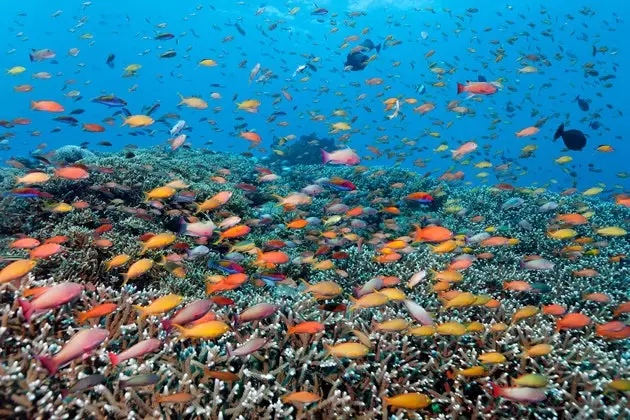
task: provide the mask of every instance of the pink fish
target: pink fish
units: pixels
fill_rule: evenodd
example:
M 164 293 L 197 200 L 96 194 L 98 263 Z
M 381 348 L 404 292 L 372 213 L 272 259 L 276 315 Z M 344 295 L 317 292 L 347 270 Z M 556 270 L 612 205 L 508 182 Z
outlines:
M 182 230 L 185 235 L 197 237 L 208 237 L 212 236 L 213 232 L 216 227 L 214 223 L 210 220 L 203 222 L 188 223 L 184 224 Z
M 328 153 L 323 149 L 321 149 L 322 154 L 323 164 L 329 163 L 337 165 L 346 165 L 350 166 L 359 164 L 360 160 L 359 156 L 350 148 L 339 150 Z
M 473 95 L 477 94 L 482 95 L 491 95 L 497 92 L 497 83 L 481 82 L 469 82 L 465 85 L 458 83 L 457 86 L 457 93 L 460 94 L 464 92 L 470 93 L 468 95 Z
M 93 350 L 101 345 L 108 337 L 109 331 L 105 329 L 95 328 L 93 329 L 84 329 L 80 330 L 68 341 L 58 353 L 53 356 L 35 356 L 38 360 L 48 371 L 53 376 L 59 369 L 75 359 L 89 353 Z
M 114 367 L 125 360 L 137 358 L 141 357 L 146 354 L 154 352 L 160 348 L 162 344 L 162 340 L 151 338 L 153 339 L 149 339 L 141 341 L 117 355 L 112 352 L 108 352 L 108 356 L 113 366 Z
M 227 229 L 236 225 L 240 223 L 242 219 L 240 217 L 236 216 L 232 216 L 225 219 L 219 224 L 219 228 L 223 230 Z
M 165 319 L 161 321 L 162 326 L 166 331 L 170 330 L 173 324 L 182 325 L 188 324 L 204 316 L 211 309 L 212 302 L 208 300 L 195 300 L 181 309 L 170 319 Z
M 180 134 L 180 135 L 170 140 L 169 140 L 171 147 L 171 151 L 175 151 L 176 150 L 183 145 L 187 138 L 186 134 Z
M 227 352 L 230 358 L 235 356 L 240 357 L 246 356 L 253 353 L 263 347 L 267 343 L 267 339 L 261 338 L 254 338 L 245 343 L 233 351 L 228 347 Z
M 49 309 L 56 308 L 72 300 L 82 293 L 83 289 L 82 285 L 75 283 L 66 282 L 55 285 L 31 301 L 21 299 L 17 299 L 22 309 L 24 317 L 28 323 L 35 311 L 43 311 Z
M 465 143 L 455 150 L 451 150 L 452 156 L 452 158 L 456 160 L 460 159 L 465 155 L 470 153 L 477 149 L 478 146 L 476 142 L 471 141 Z
M 249 322 L 263 319 L 268 317 L 274 314 L 278 310 L 278 306 L 266 303 L 262 303 L 250 307 L 244 310 L 241 314 L 237 315 L 236 322 L 237 324 Z
M 502 397 L 509 400 L 519 402 L 531 403 L 543 401 L 546 397 L 544 389 L 524 387 L 500 387 L 494 383 L 490 383 L 492 390 L 493 397 Z

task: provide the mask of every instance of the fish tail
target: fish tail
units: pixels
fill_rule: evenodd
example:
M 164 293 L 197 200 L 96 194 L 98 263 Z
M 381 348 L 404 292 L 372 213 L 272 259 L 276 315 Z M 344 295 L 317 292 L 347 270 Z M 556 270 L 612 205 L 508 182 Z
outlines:
M 116 367 L 119 362 L 118 355 L 112 352 L 108 352 L 107 354 L 112 364 L 112 367 Z
M 87 314 L 84 312 L 79 312 L 76 317 L 77 323 L 82 324 L 87 318 Z
M 556 140 L 563 135 L 564 131 L 564 124 L 560 124 L 560 125 L 557 129 L 554 135 L 554 136 L 553 140 L 555 141 Z
M 18 303 L 19 303 L 22 309 L 24 317 L 28 323 L 29 323 L 33 312 L 34 311 L 33 306 L 28 300 L 18 299 Z
M 38 109 L 38 105 L 36 101 L 32 100 L 30 102 L 31 109 L 34 110 Z
M 169 319 L 163 319 L 161 322 L 162 327 L 165 331 L 169 331 L 173 326 L 173 324 L 171 320 Z
M 125 286 L 127 283 L 129 279 L 128 273 L 127 275 L 126 273 L 121 275 L 123 280 L 123 284 L 121 285 Z
M 41 363 L 43 367 L 47 369 L 50 374 L 53 375 L 57 372 L 58 368 L 58 365 L 52 357 L 44 356 L 36 356 L 37 360 Z
M 324 359 L 328 358 L 332 353 L 332 346 L 327 344 L 324 344 L 325 351 L 325 355 Z
M 465 92 L 465 86 L 463 84 L 459 83 L 457 83 L 457 94 L 461 94 L 461 93 Z
M 172 324 L 172 326 L 176 328 L 182 337 L 185 337 L 186 331 L 185 327 L 182 326 L 178 324 Z
M 325 164 L 330 161 L 329 153 L 327 152 L 322 148 L 321 147 L 322 159 L 322 163 Z
M 141 318 L 145 318 L 146 317 L 146 313 L 145 309 L 141 306 L 137 305 L 133 305 L 134 308 L 138 311 Z
M 311 287 L 311 285 L 303 279 L 300 279 L 300 280 L 306 287 L 307 288 L 300 293 L 304 293 L 308 292 L 308 291 Z
M 501 388 L 494 383 L 493 382 L 489 382 L 489 384 L 491 387 L 493 397 L 496 398 L 500 396 L 501 394 Z

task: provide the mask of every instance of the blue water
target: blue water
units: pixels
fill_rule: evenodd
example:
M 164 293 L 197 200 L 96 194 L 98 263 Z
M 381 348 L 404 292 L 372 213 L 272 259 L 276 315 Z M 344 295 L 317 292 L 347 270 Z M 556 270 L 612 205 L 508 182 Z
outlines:
M 313 2 L 212 1 L 198 4 L 158 0 L 150 2 L 96 1 L 86 7 L 79 1 L 33 2 L 5 0 L 0 20 L 3 42 L 2 69 L 25 65 L 27 72 L 17 76 L 1 75 L 0 119 L 31 118 L 30 125 L 0 128 L 0 134 L 13 133 L 15 137 L 7 139 L 10 150 L 0 152 L 0 160 L 26 155 L 40 143 L 47 143 L 48 150 L 89 140 L 91 150 L 112 151 L 131 143 L 144 148 L 165 143 L 169 127 L 157 122 L 155 136 L 130 137 L 131 128 L 107 125 L 100 122 L 115 110 L 89 102 L 92 97 L 112 93 L 126 100 L 131 113 L 140 114 L 143 107 L 159 102 L 161 106 L 154 116 L 178 112 L 193 130 L 189 137 L 193 147 L 202 147 L 209 140 L 211 150 L 245 152 L 250 143 L 234 134 L 235 117 L 240 117 L 262 136 L 264 152 L 253 150 L 260 158 L 270 152 L 273 136 L 315 134 L 327 137 L 331 124 L 357 117 L 349 143 L 362 156 L 373 155 L 365 146 L 407 154 L 401 166 L 438 175 L 451 168 L 465 171 L 465 182 L 480 183 L 479 172 L 488 172 L 487 184 L 500 183 L 493 169 L 476 169 L 473 164 L 486 159 L 496 166 L 509 161 L 514 178 L 505 181 L 519 186 L 546 185 L 557 191 L 573 186 L 573 178 L 562 169 L 574 170 L 580 191 L 603 182 L 612 193 L 630 189 L 630 181 L 616 175 L 628 170 L 626 161 L 630 148 L 625 139 L 629 119 L 622 115 L 630 85 L 628 81 L 628 58 L 622 41 L 630 35 L 623 17 L 629 6 L 621 1 L 556 1 L 543 6 L 537 1 L 500 2 L 494 1 L 320 1 L 317 6 L 330 10 L 327 16 L 312 16 Z M 370 33 L 360 36 L 382 44 L 388 35 L 403 43 L 385 49 L 362 72 L 343 72 L 345 57 L 356 41 L 341 49 L 345 36 L 360 35 L 365 27 Z M 86 111 L 77 117 L 81 123 L 100 123 L 106 127 L 106 133 L 89 133 L 51 120 L 57 115 L 30 110 L 30 100 L 56 100 L 69 111 L 80 107 Z M 456 94 L 456 84 L 475 79 L 481 74 L 490 81 L 503 78 L 503 90 L 478 102 Z M 581 152 L 562 152 L 562 143 L 550 141 L 559 123 L 583 131 L 588 137 L 587 147 Z M 470 165 L 453 162 L 449 152 L 432 152 L 444 142 L 452 149 L 469 140 L 477 141 L 481 155 L 472 155 Z M 403 104 L 404 119 L 387 120 L 383 100 L 397 96 L 419 99 L 416 105 Z M 208 110 L 177 109 L 179 91 L 185 96 L 201 95 L 209 104 Z M 540 71 L 536 74 L 518 74 L 518 69 L 529 63 L 516 60 L 525 53 L 547 58 L 549 65 L 533 63 Z M 58 62 L 28 62 L 29 51 L 46 47 L 55 50 Z M 258 63 L 277 77 L 266 83 L 248 83 L 249 72 Z M 291 77 L 298 66 L 306 62 L 305 55 L 320 58 L 308 81 L 299 81 L 306 74 Z M 236 110 L 234 95 L 240 100 L 257 99 L 263 102 L 257 115 Z M 517 139 L 514 133 L 535 123 L 541 117 L 549 118 L 537 136 Z M 477 113 L 460 118 L 446 109 L 449 101 L 457 99 Z M 583 65 L 593 63 L 600 76 L 614 74 L 610 89 L 597 77 L 585 77 Z M 435 103 L 437 109 L 423 116 L 411 110 L 425 101 Z M 123 67 L 134 63 L 143 65 L 134 77 L 123 78 Z M 529 159 L 518 158 L 522 147 L 533 143 L 539 147 Z M 429 64 L 456 71 L 439 78 L 429 71 Z M 581 111 L 574 99 L 578 94 L 591 101 L 589 112 Z M 385 155 L 366 164 L 392 165 L 396 160 Z M 31 93 L 15 93 L 12 87 L 27 83 L 35 87 Z M 155 34 L 170 31 L 177 38 L 166 41 L 154 41 Z M 32 80 L 31 75 L 42 70 L 53 74 L 50 80 Z M 198 62 L 206 57 L 218 61 L 218 67 L 198 67 Z M 381 86 L 367 86 L 364 80 L 377 76 L 385 80 Z M 270 124 L 265 120 L 276 110 L 288 113 Z M 71 90 L 79 90 L 83 99 L 76 101 L 63 95 Z M 272 104 L 284 88 L 294 97 Z M 561 167 L 553 161 L 564 154 L 574 159 Z M 159 58 L 159 54 L 173 48 L 178 55 L 172 59 Z M 502 46 L 506 56 L 496 64 L 493 52 Z M 601 143 L 613 146 L 613 154 L 595 151 Z M 114 70 L 104 64 L 109 53 L 116 54 Z M 425 168 L 416 168 L 411 163 L 419 158 L 427 160 Z M 348 112 L 348 118 L 330 116 L 338 108 Z M 415 84 L 427 85 L 424 96 L 414 92 Z M 417 141 L 415 149 L 400 142 L 404 137 Z M 247 34 L 242 36 L 235 27 L 225 24 L 238 22 Z M 69 48 L 80 48 L 77 58 L 66 55 Z M 311 114 L 326 115 L 326 121 L 311 121 Z M 347 12 L 365 10 L 364 16 L 348 17 Z M 95 145 L 104 139 L 115 144 L 110 148 Z M 609 48 L 593 57 L 592 46 Z M 596 131 L 589 127 L 590 121 L 599 121 L 602 127 Z M 509 100 L 517 109 L 511 114 L 505 110 Z M 223 99 L 210 99 L 211 92 L 219 92 Z M 430 131 L 440 133 L 440 139 L 425 135 Z M 360 102 L 355 99 L 364 92 L 369 96 Z M 465 14 L 468 7 L 476 7 L 478 12 Z M 62 127 L 61 132 L 49 134 L 54 127 Z M 301 8 L 294 16 L 288 12 L 295 7 Z M 431 58 L 424 57 L 429 50 L 436 50 Z M 38 138 L 30 134 L 35 130 L 42 132 Z M 446 87 L 431 86 L 442 80 Z M 222 42 L 227 35 L 235 38 L 229 42 Z M 387 143 L 376 142 L 385 135 Z M 93 39 L 79 38 L 90 33 Z M 155 27 L 166 22 L 164 30 Z M 432 124 L 442 120 L 444 127 Z M 495 119 L 496 130 L 489 129 Z

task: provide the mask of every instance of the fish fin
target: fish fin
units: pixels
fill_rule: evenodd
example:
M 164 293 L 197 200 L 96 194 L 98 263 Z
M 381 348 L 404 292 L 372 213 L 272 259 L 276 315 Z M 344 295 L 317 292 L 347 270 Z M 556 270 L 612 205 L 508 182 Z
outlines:
M 464 92 L 465 90 L 465 86 L 463 84 L 459 83 L 457 83 L 457 94 L 460 94 Z
M 560 125 L 557 129 L 554 135 L 554 136 L 553 140 L 555 141 L 556 140 L 562 136 L 564 132 L 564 124 L 560 124 Z
M 37 109 L 37 102 L 33 100 L 31 100 L 30 103 L 31 109 Z
M 43 367 L 47 369 L 50 374 L 53 375 L 57 372 L 58 368 L 58 365 L 52 357 L 44 356 L 36 356 L 37 360 L 41 363 Z
M 121 275 L 123 280 L 123 284 L 121 285 L 125 286 L 127 283 L 129 279 L 129 278 L 128 274 L 125 273 Z
M 111 362 L 113 367 L 115 367 L 117 366 L 119 362 L 118 357 L 119 356 L 112 352 L 108 352 L 107 355 Z
M 377 44 L 375 47 L 375 50 L 378 52 L 376 53 L 380 53 L 381 48 L 382 44 Z
M 19 303 L 22 309 L 24 317 L 27 322 L 30 322 L 31 317 L 34 311 L 33 306 L 28 300 L 18 299 L 18 303 Z

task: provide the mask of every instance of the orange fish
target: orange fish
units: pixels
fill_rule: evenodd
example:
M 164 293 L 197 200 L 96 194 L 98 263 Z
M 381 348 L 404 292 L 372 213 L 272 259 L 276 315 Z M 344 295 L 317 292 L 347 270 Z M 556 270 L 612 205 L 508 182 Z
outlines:
M 413 242 L 443 242 L 452 238 L 453 236 L 453 232 L 446 228 L 439 226 L 428 226 L 424 228 L 420 228 L 418 225 L 414 225 L 415 231 Z
M 39 111 L 50 112 L 57 113 L 64 112 L 64 107 L 58 103 L 53 101 L 44 100 L 42 101 L 31 101 L 31 109 Z
M 94 307 L 87 311 L 81 312 L 77 314 L 77 322 L 80 324 L 84 322 L 89 319 L 102 317 L 111 313 L 117 309 L 117 304 L 111 303 L 103 303 Z
M 214 243 L 217 244 L 227 238 L 229 239 L 238 238 L 247 235 L 251 230 L 249 226 L 243 225 L 237 225 L 231 228 L 230 228 L 225 231 L 220 233 L 220 238 Z
M 580 313 L 569 313 L 562 318 L 556 322 L 557 330 L 558 331 L 565 329 L 577 329 L 585 327 L 591 324 L 592 321 L 590 317 Z
M 319 322 L 313 321 L 307 321 L 291 326 L 287 326 L 288 328 L 287 335 L 299 334 L 316 334 L 324 330 L 325 326 Z
M 55 169 L 55 175 L 60 178 L 68 180 L 73 180 L 88 179 L 89 175 L 88 171 L 80 167 L 71 166 L 69 167 L 64 167 Z

